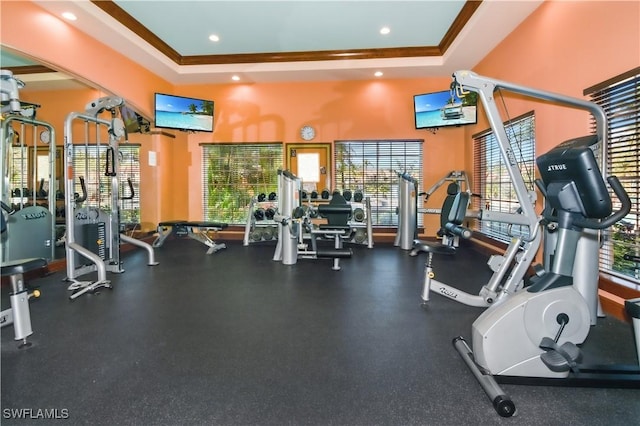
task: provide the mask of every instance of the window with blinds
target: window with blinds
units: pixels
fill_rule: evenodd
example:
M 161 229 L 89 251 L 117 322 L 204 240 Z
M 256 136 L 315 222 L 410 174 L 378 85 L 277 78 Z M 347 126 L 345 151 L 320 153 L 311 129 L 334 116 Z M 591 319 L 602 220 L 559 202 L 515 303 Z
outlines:
M 88 198 L 82 204 L 83 206 L 107 209 L 111 209 L 111 176 L 105 176 L 107 146 L 85 145 L 74 145 L 74 173 L 76 178 L 74 182 L 74 192 L 82 195 L 83 191 L 80 184 L 79 177 L 84 178 Z M 140 146 L 135 144 L 119 145 L 118 154 L 119 166 L 118 170 L 120 210 L 120 224 L 140 224 L 140 163 L 139 158 Z
M 334 160 L 336 177 L 335 189 L 342 190 L 348 189 L 352 191 L 362 190 L 365 197 L 369 197 L 371 201 L 372 217 L 372 226 L 398 226 L 398 216 L 396 212 L 399 199 L 398 172 L 407 172 L 419 182 L 422 182 L 423 146 L 423 140 L 366 140 L 364 141 L 336 141 L 334 147 Z M 422 225 L 422 215 L 418 215 L 419 221 L 418 226 Z
M 22 194 L 23 189 L 32 186 L 32 182 L 28 174 L 28 146 L 16 146 L 10 145 L 10 159 L 8 173 L 9 171 L 9 186 L 11 190 Z M 25 195 L 29 192 L 25 191 Z
M 248 210 L 252 197 L 256 196 L 261 193 L 277 192 L 277 171 L 283 167 L 283 145 L 279 143 L 266 144 L 202 144 L 202 171 L 204 220 L 217 221 L 238 225 L 246 223 Z
M 624 254 L 640 255 L 639 221 L 640 177 L 640 67 L 583 91 L 591 100 L 605 109 L 608 122 L 608 141 L 604 151 L 606 158 L 606 175 L 616 175 L 628 193 L 632 202 L 632 208 L 629 214 L 615 225 L 602 233 L 603 243 L 600 252 L 600 270 L 624 278 L 631 287 L 640 288 L 640 269 L 637 263 L 624 259 Z M 616 197 L 612 196 L 614 208 L 619 208 L 620 204 Z
M 480 198 L 472 197 L 474 209 L 481 209 L 502 212 L 516 212 L 520 206 L 505 163 L 500 152 L 498 142 L 492 130 L 488 130 L 474 136 L 474 177 L 473 188 Z M 510 141 L 510 145 L 526 186 L 529 190 L 533 190 L 535 177 L 535 114 L 531 112 L 508 121 L 504 123 L 506 133 Z M 508 243 L 512 236 L 518 236 L 529 231 L 519 226 L 487 221 L 475 221 L 472 226 L 474 230 L 496 240 Z

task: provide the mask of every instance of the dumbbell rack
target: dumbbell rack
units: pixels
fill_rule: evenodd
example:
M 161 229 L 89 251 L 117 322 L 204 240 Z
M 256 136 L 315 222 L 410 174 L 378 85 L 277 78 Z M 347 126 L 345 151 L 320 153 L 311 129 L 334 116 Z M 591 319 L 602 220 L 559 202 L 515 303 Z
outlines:
M 277 200 L 271 200 L 259 201 L 257 197 L 253 197 L 247 210 L 247 219 L 245 225 L 243 241 L 244 246 L 264 241 L 274 241 L 278 239 L 277 224 L 273 219 L 256 220 L 254 213 L 257 209 L 261 208 L 265 209 L 272 208 L 277 210 Z M 348 243 L 367 245 L 368 248 L 373 248 L 372 216 L 370 198 L 366 197 L 361 202 L 351 201 L 349 203 L 355 213 L 358 208 L 364 213 L 364 217 L 360 220 L 351 219 L 348 224 L 357 231 Z M 315 199 L 304 199 L 302 203 L 313 207 L 319 202 L 329 202 L 331 198 L 327 199 L 313 198 Z M 274 230 L 270 232 L 263 232 L 270 228 Z
M 261 208 L 265 210 L 271 208 L 277 211 L 277 199 L 259 201 L 257 197 L 252 197 L 251 201 L 247 210 L 247 219 L 245 224 L 245 228 L 243 240 L 243 245 L 247 246 L 252 243 L 257 243 L 263 241 L 277 240 L 278 236 L 278 231 L 277 224 L 272 218 L 268 219 L 257 220 L 253 213 L 258 209 Z

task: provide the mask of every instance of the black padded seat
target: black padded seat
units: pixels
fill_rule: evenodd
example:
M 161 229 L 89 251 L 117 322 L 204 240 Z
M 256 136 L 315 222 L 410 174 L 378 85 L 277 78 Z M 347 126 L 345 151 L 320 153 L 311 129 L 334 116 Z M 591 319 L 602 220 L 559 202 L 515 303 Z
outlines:
M 341 230 L 347 232 L 352 229 L 348 223 L 351 218 L 352 212 L 351 206 L 341 194 L 336 193 L 332 197 L 331 201 L 327 204 L 322 204 L 318 206 L 318 213 L 323 217 L 327 219 L 327 223 L 319 225 L 319 230 Z
M 319 227 L 320 230 L 337 230 L 350 231 L 352 226 L 348 225 L 326 224 L 325 224 L 320 224 Z
M 47 266 L 47 261 L 42 258 L 30 258 L 26 259 L 22 259 L 5 262 L 1 263 L 1 276 L 10 276 L 20 274 L 24 274 L 30 271 L 37 269 L 42 268 Z
M 228 225 L 227 223 L 211 222 L 188 221 L 181 221 L 183 222 L 178 222 L 178 225 L 197 227 L 204 228 L 216 228 L 223 229 L 229 226 Z
M 448 185 L 447 190 L 447 194 L 445 198 L 441 209 L 440 220 L 440 228 L 437 232 L 437 236 L 441 237 L 445 235 L 449 235 L 449 232 L 446 228 L 447 223 L 449 223 L 449 215 L 452 209 L 455 200 L 457 195 L 460 191 L 460 187 L 457 183 L 453 182 Z
M 626 300 L 625 303 L 625 308 L 627 312 L 631 317 L 635 318 L 640 319 L 640 298 L 638 299 Z
M 158 225 L 158 226 L 167 227 L 179 225 L 183 225 L 183 224 L 187 223 L 187 221 L 181 220 L 171 220 L 173 221 L 168 221 L 160 222 Z
M 430 253 L 437 254 L 450 255 L 455 254 L 456 248 L 452 246 L 439 244 L 432 244 L 418 240 L 414 240 L 412 255 L 414 255 L 420 252 Z

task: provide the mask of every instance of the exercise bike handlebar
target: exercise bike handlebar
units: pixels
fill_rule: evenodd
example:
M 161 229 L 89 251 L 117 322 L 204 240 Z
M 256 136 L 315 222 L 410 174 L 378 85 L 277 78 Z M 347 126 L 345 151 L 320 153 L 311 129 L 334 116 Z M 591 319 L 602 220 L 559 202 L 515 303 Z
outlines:
M 616 176 L 611 176 L 606 179 L 621 203 L 621 208 L 610 216 L 599 221 L 594 219 L 582 218 L 573 221 L 574 224 L 580 227 L 591 229 L 606 229 L 625 217 L 630 212 L 632 204 L 628 194 Z
M 15 209 L 10 206 L 3 201 L 0 201 L 0 205 L 2 209 L 3 210 L 4 210 L 10 215 L 14 214 L 15 213 Z

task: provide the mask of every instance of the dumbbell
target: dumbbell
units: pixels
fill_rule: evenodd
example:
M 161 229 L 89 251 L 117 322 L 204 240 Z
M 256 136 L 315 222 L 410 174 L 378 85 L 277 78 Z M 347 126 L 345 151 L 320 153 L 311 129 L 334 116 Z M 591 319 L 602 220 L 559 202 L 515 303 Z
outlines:
M 308 192 L 307 194 L 306 190 L 302 190 L 301 193 L 301 197 L 304 201 L 305 200 L 308 198 Z
M 270 192 L 268 196 L 268 200 L 271 201 L 276 201 L 277 197 L 277 194 L 274 192 Z
M 356 190 L 353 195 L 353 198 L 355 202 L 362 202 L 363 198 L 363 194 L 362 190 Z
M 257 198 L 258 202 L 264 202 L 266 199 L 266 194 L 264 193 L 260 193 Z
M 265 219 L 265 210 L 261 208 L 259 208 L 255 210 L 253 214 L 255 219 L 258 221 L 261 221 Z
M 321 192 L 321 198 L 325 200 L 329 199 L 330 195 L 330 193 L 328 189 L 323 189 Z
M 352 197 L 352 194 L 351 190 L 345 189 L 342 194 L 342 195 L 346 201 L 351 201 Z
M 305 216 L 306 215 L 306 211 L 304 207 L 300 206 L 298 206 L 294 208 L 292 213 L 292 217 L 296 219 L 299 219 Z
M 355 233 L 354 240 L 356 243 L 361 244 L 365 242 L 367 238 L 367 234 L 365 229 L 361 228 L 357 229 L 356 229 Z
M 317 208 L 310 208 L 309 211 L 309 217 L 312 218 L 317 218 L 319 217 L 319 213 Z
M 310 195 L 311 199 L 317 199 L 318 197 L 318 192 L 314 190 L 313 190 Z
M 273 220 L 274 217 L 276 212 L 274 208 L 273 208 L 270 207 L 265 210 L 265 216 L 267 220 Z
M 355 208 L 353 212 L 353 217 L 356 222 L 363 222 L 365 218 L 365 213 L 363 209 L 361 208 Z
M 274 235 L 274 228 L 269 226 L 262 228 L 262 236 L 264 240 L 269 240 L 273 239 Z
M 250 237 L 252 241 L 261 241 L 262 239 L 263 234 L 261 229 L 257 227 L 252 231 L 250 233 Z

